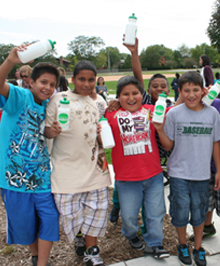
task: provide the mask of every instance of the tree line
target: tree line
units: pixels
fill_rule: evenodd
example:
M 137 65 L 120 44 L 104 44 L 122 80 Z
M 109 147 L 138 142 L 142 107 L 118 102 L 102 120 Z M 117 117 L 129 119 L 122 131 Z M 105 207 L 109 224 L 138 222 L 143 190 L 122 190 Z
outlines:
M 220 0 L 216 0 L 206 33 L 211 41 L 211 46 L 205 43 L 200 44 L 193 48 L 189 48 L 184 44 L 179 47 L 175 50 L 168 48 L 163 45 L 152 45 L 141 51 L 140 56 L 141 67 L 150 70 L 164 69 L 187 68 L 199 68 L 199 59 L 202 54 L 207 54 L 210 58 L 212 63 L 212 67 L 219 67 L 220 63 Z M 81 60 L 88 60 L 93 62 L 98 69 L 116 68 L 123 69 L 131 69 L 131 55 L 126 53 L 120 53 L 117 47 L 105 47 L 104 40 L 100 37 L 94 36 L 90 37 L 81 35 L 78 36 L 67 44 L 69 52 L 64 58 L 70 62 L 70 70 L 73 70 L 76 63 Z M 40 61 L 44 61 L 53 63 L 57 65 L 56 54 L 57 56 L 56 49 L 55 50 L 34 61 L 31 65 L 32 67 Z M 10 50 L 16 45 L 10 44 L 0 44 L 0 64 L 4 61 Z M 20 66 L 15 66 L 12 72 L 15 72 L 15 69 Z

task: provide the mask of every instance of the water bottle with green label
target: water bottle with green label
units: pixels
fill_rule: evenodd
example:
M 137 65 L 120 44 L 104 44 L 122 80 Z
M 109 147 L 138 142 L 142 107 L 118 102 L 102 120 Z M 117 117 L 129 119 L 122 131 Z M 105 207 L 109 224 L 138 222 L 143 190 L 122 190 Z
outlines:
M 220 83 L 218 80 L 210 89 L 208 94 L 202 98 L 202 101 L 207 105 L 211 105 L 211 104 L 218 95 L 220 92 Z
M 164 91 L 162 94 L 159 94 L 159 97 L 157 101 L 156 101 L 153 117 L 152 121 L 155 122 L 159 123 L 163 123 L 165 113 L 166 109 L 166 100 L 167 96 Z
M 132 16 L 129 17 L 129 21 L 127 25 L 126 24 L 125 37 L 124 43 L 128 45 L 135 45 L 137 30 L 137 24 L 136 26 L 137 16 L 136 18 L 134 13 L 133 12 Z
M 65 97 L 63 100 L 60 100 L 60 105 L 58 109 L 57 119 L 60 125 L 61 128 L 62 126 L 62 131 L 64 131 L 68 129 L 69 128 L 70 114 L 69 102 L 70 103 Z
M 31 61 L 34 59 L 42 56 L 48 52 L 54 49 L 54 44 L 55 46 L 56 42 L 52 42 L 52 41 L 48 39 L 49 40 L 40 41 L 30 45 L 31 46 L 27 46 L 27 49 L 23 51 L 19 51 L 17 52 L 18 56 L 20 59 L 22 63 L 26 63 Z

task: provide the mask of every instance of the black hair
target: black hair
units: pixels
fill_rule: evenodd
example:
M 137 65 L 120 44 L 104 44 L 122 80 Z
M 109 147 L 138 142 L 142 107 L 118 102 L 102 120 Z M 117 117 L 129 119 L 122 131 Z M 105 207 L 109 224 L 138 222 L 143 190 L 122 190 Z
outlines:
M 178 80 L 180 76 L 179 73 L 176 73 L 175 75 Z
M 94 72 L 95 76 L 97 75 L 97 71 L 95 66 L 91 61 L 83 60 L 81 61 L 79 61 L 75 66 L 73 73 L 73 77 L 77 77 L 75 76 L 82 70 L 90 70 Z
M 133 76 L 128 76 L 130 75 L 126 76 L 125 76 L 119 79 L 117 84 L 117 88 L 116 95 L 117 93 L 117 98 L 119 97 L 122 90 L 126 85 L 132 84 L 136 86 L 141 93 L 142 95 L 144 92 L 144 91 L 143 87 L 141 83 L 138 79 Z
M 46 73 L 52 74 L 55 75 L 56 79 L 56 87 L 59 82 L 59 71 L 58 71 L 56 66 L 55 66 L 50 63 L 37 63 L 39 64 L 35 65 L 32 71 L 31 76 L 31 80 L 32 78 L 34 82 L 42 75 Z
M 105 79 L 102 77 L 98 77 L 97 81 L 97 85 L 99 85 L 99 79 L 101 78 Z M 103 82 L 103 86 L 105 84 L 104 80 Z
M 59 92 L 66 91 L 68 90 L 68 85 L 67 84 L 66 77 L 62 75 L 61 74 L 59 81 L 59 85 L 58 86 Z
M 215 75 L 216 79 L 219 79 L 220 77 L 220 76 L 219 72 L 216 72 Z
M 205 55 L 201 55 L 202 63 L 202 65 L 203 67 L 207 65 L 211 65 L 211 62 L 209 56 Z
M 165 80 L 167 83 L 168 88 L 169 88 L 169 84 L 167 78 L 163 75 L 158 73 L 156 74 L 155 74 L 151 77 L 149 81 L 148 88 L 150 88 L 150 85 L 153 80 L 157 78 L 161 78 L 165 79 Z
M 201 75 L 196 71 L 186 71 L 188 72 L 184 72 L 181 76 L 178 83 L 179 83 L 180 90 L 181 90 L 184 84 L 187 83 L 192 83 L 196 85 L 199 85 L 203 90 L 203 79 Z

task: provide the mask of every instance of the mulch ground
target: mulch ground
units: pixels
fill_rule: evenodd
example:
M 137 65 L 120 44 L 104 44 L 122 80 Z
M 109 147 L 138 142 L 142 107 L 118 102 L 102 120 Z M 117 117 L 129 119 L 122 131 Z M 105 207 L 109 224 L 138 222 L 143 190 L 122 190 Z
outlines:
M 143 256 L 143 251 L 137 251 L 131 248 L 128 243 L 127 239 L 121 235 L 121 229 L 122 225 L 120 217 L 117 225 L 113 224 L 109 222 L 108 224 L 107 231 L 105 237 L 99 239 L 98 242 L 101 252 L 101 256 L 104 260 L 107 265 L 113 264 L 121 261 L 125 261 Z M 31 266 L 31 258 L 29 249 L 25 246 L 19 245 L 6 245 L 6 235 L 5 210 L 4 205 L 0 197 L 0 266 L 18 266 L 20 265 Z M 62 227 L 60 225 L 60 241 L 54 243 L 51 253 L 50 257 L 49 262 L 51 266 L 72 266 L 74 265 L 81 266 L 85 265 L 82 258 L 78 258 L 75 253 L 74 248 L 74 244 L 67 243 Z M 170 218 L 169 215 L 166 215 L 164 221 L 164 247 L 169 251 L 170 255 L 176 255 L 177 234 L 175 229 L 170 222 Z M 139 215 L 139 223 L 141 226 L 142 222 L 141 215 Z M 110 200 L 109 213 L 112 208 L 112 203 Z M 110 188 L 110 197 L 112 194 L 112 188 Z

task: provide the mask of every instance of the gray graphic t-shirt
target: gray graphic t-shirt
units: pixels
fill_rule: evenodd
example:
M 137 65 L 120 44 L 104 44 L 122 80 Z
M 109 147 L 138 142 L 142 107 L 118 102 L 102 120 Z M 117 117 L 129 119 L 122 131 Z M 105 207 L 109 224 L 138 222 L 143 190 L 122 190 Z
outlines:
M 168 161 L 167 169 L 168 169 L 169 176 L 179 178 L 190 180 L 208 180 L 210 177 L 210 164 L 212 156 L 213 147 L 213 143 L 220 140 L 220 117 L 217 110 L 212 107 L 204 106 L 203 110 L 199 111 L 193 111 L 186 107 L 184 103 L 172 109 L 167 113 L 165 128 L 165 133 L 170 139 L 174 141 L 174 149 Z

